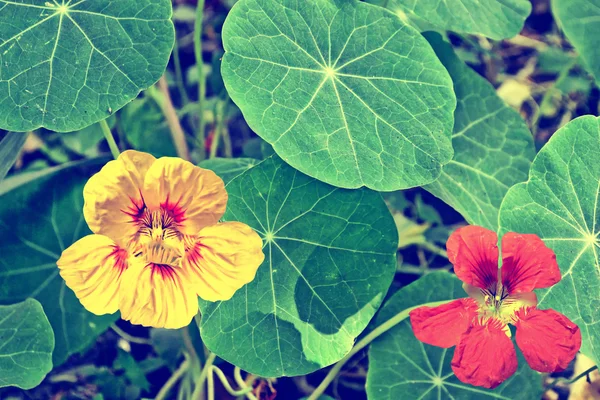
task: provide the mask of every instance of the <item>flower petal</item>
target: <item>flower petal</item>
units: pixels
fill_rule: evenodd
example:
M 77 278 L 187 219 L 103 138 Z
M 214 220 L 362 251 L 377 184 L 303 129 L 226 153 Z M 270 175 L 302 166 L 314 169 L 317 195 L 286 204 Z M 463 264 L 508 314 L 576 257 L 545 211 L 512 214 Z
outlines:
M 108 162 L 100 171 L 89 179 L 84 188 L 84 216 L 87 223 L 92 232 L 104 235 L 109 237 L 122 246 L 126 246 L 137 231 L 137 227 L 132 222 L 137 215 L 144 209 L 144 200 L 141 193 L 145 175 L 150 167 L 155 161 L 154 157 L 148 154 L 130 150 L 122 153 L 117 160 Z
M 194 277 L 196 292 L 202 299 L 209 301 L 229 300 L 236 291 L 254 279 L 258 268 L 263 262 L 262 240 L 254 230 L 245 224 L 237 222 L 226 222 L 202 229 L 197 237 L 187 237 L 187 250 L 183 262 L 183 267 Z
M 122 278 L 122 287 L 128 289 L 121 291 L 119 298 L 119 307 L 122 319 L 127 320 L 134 324 L 142 325 L 148 327 L 176 329 L 187 326 L 198 312 L 198 300 L 190 281 L 190 277 L 182 268 L 165 265 L 148 263 L 139 257 L 130 259 L 130 265 Z
M 519 310 L 516 314 L 517 319 L 516 326 L 516 342 L 529 365 L 536 371 L 549 373 L 563 371 L 573 359 L 580 348 L 582 339 L 579 327 L 571 321 L 564 315 L 553 310 L 541 310 L 531 307 Z
M 85 308 L 96 315 L 111 314 L 118 310 L 118 292 L 122 273 L 127 267 L 127 252 L 115 244 L 110 238 L 100 235 L 89 235 L 76 242 L 64 251 L 57 263 L 60 273 L 66 284 L 75 294 Z
M 530 292 L 536 289 L 549 287 L 560 281 L 561 275 L 554 252 L 546 246 L 542 240 L 536 235 L 530 234 L 519 234 L 512 232 L 505 234 L 502 240 L 502 254 L 503 258 L 502 273 L 502 281 L 504 288 L 505 286 L 510 294 L 519 293 Z
M 157 210 L 161 208 L 170 211 L 181 232 L 188 235 L 195 235 L 204 227 L 216 224 L 225 212 L 228 197 L 222 180 L 214 172 L 198 167 L 187 161 L 178 158 L 162 157 L 151 166 L 146 175 L 143 192 L 146 203 L 150 210 Z
M 458 229 L 452 233 L 447 242 L 447 249 L 449 260 L 454 266 L 454 270 L 459 279 L 468 284 L 476 286 L 483 289 L 495 288 L 498 278 L 498 250 L 497 243 L 498 239 L 496 233 L 490 230 L 477 226 L 467 226 Z
M 436 307 L 429 307 L 425 306 L 412 310 L 409 315 L 413 331 L 418 340 L 427 344 L 445 348 L 449 348 L 458 344 L 461 336 L 468 328 L 473 320 L 477 317 L 477 303 L 472 299 L 465 298 L 449 302 Z
M 504 325 L 498 320 L 490 319 L 486 322 L 473 324 L 461 337 L 460 341 L 455 350 L 451 365 L 456 377 L 463 382 L 476 386 L 492 389 L 496 387 L 515 373 L 518 365 L 516 352 L 512 342 L 505 332 Z

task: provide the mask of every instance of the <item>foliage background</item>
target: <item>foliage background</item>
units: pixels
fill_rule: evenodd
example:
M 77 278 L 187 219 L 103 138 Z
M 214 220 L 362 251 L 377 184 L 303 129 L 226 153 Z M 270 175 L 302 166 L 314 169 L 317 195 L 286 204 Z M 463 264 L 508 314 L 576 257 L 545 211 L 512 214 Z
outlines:
M 495 92 L 527 122 L 537 149 L 541 148 L 558 129 L 577 116 L 599 113 L 600 92 L 571 45 L 557 25 L 548 0 L 532 0 L 532 12 L 519 36 L 509 40 L 491 41 L 480 36 L 450 34 L 449 38 L 458 57 L 493 85 Z M 55 352 L 55 364 L 66 361 L 54 369 L 39 387 L 26 391 L 14 388 L 0 389 L 0 398 L 69 399 L 97 399 L 154 397 L 192 347 L 202 356 L 203 350 L 194 324 L 187 330 L 170 331 L 140 328 L 119 320 L 90 346 L 74 344 L 85 352 L 67 357 Z M 270 146 L 251 131 L 238 109 L 228 97 L 220 73 L 222 50 L 221 28 L 233 0 L 207 0 L 202 41 L 203 67 L 207 74 L 207 102 L 200 110 L 196 86 L 198 78 L 193 45 L 193 35 L 196 1 L 177 0 L 173 2 L 177 45 L 167 70 L 166 81 L 192 151 L 191 158 L 198 163 L 209 155 L 240 159 L 231 162 L 225 176 L 234 177 L 259 160 L 273 154 Z M 430 272 L 450 269 L 443 247 L 450 232 L 465 221 L 460 214 L 425 189 L 410 190 L 385 194 L 384 198 L 393 214 L 400 234 L 397 270 L 388 299 L 397 291 L 424 276 L 428 279 L 448 279 Z M 39 173 L 75 162 L 83 162 L 82 171 L 100 165 L 85 161 L 109 153 L 100 126 L 93 125 L 83 130 L 64 134 L 41 129 L 29 135 L 9 174 Z M 109 118 L 109 123 L 118 135 L 120 148 L 130 147 L 160 156 L 175 156 L 177 151 L 170 135 L 169 121 L 163 114 L 164 92 L 157 86 L 144 92 L 135 100 Z M 264 398 L 299 398 L 308 394 L 322 379 L 327 371 L 318 371 L 306 376 L 291 378 L 265 379 L 254 377 L 255 392 Z M 356 356 L 332 386 L 329 394 L 343 398 L 366 398 L 364 386 L 369 365 L 364 351 Z M 198 142 L 193 133 L 198 130 L 198 113 L 203 115 L 209 134 L 205 143 Z M 568 385 L 558 385 L 544 396 L 567 398 L 572 390 Z M 72 232 L 79 226 L 79 222 L 60 219 L 61 230 Z M 50 199 L 54 190 L 60 190 L 60 181 L 49 181 L 44 193 Z M 2 298 L 20 296 L 18 282 L 14 281 L 9 292 L 0 294 Z M 90 329 L 103 331 L 114 322 L 108 317 Z M 12 198 L 13 209 L 25 213 L 29 208 L 21 206 L 22 198 Z M 233 367 L 222 360 L 219 365 L 229 377 L 233 377 Z M 394 345 L 380 343 L 373 351 L 386 351 Z M 222 387 L 218 387 L 218 398 L 229 398 Z M 572 377 L 573 366 L 559 376 Z M 558 376 L 544 377 L 546 384 L 553 383 Z M 43 209 L 43 199 L 38 199 L 34 208 Z M 49 290 L 47 296 L 56 295 L 60 288 Z M 56 348 L 69 345 L 57 339 Z M 0 138 L 10 138 L 10 134 L 2 132 Z M 75 202 L 61 207 L 78 207 Z M 531 375 L 526 383 L 539 378 Z M 207 168 L 214 161 L 203 161 Z M 82 179 L 72 175 L 69 180 Z M 35 279 L 46 279 L 43 274 Z

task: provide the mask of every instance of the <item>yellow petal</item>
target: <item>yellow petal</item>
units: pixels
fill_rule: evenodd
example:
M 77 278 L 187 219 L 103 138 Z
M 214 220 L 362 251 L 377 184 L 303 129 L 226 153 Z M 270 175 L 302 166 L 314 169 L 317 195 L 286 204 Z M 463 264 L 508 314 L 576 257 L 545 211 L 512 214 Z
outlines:
M 60 270 L 60 274 L 68 287 L 74 291 L 76 296 L 87 310 L 97 315 L 112 314 L 118 310 L 118 295 L 121 273 L 126 267 L 127 252 L 123 249 L 118 247 L 110 238 L 100 235 L 89 235 L 76 242 L 64 251 L 57 263 Z
M 237 290 L 254 279 L 258 268 L 264 260 L 264 255 L 262 249 L 262 241 L 258 234 L 247 225 L 237 222 L 227 222 L 202 229 L 197 237 L 186 237 L 187 250 L 183 262 L 183 267 L 190 272 L 193 277 L 197 294 L 203 299 L 209 301 L 229 300 Z
M 123 319 L 135 324 L 150 327 L 175 329 L 187 326 L 198 312 L 198 299 L 190 283 L 190 279 L 181 268 L 149 263 L 140 258 L 130 258 L 130 266 L 123 275 L 122 289 L 119 299 L 119 308 Z
M 170 210 L 182 233 L 187 234 L 197 234 L 202 228 L 216 224 L 225 212 L 227 201 L 227 194 L 222 180 L 214 172 L 195 166 L 191 163 L 178 158 L 163 157 L 159 159 L 151 166 L 146 175 L 143 191 L 147 206 L 153 211 L 162 207 Z
M 145 176 L 147 171 L 156 159 L 149 154 L 135 151 L 124 151 L 117 160 L 108 162 L 100 171 L 89 179 L 84 189 L 84 214 L 87 224 L 94 233 L 106 235 L 122 246 L 126 246 L 137 230 L 136 225 L 132 223 L 135 215 L 143 209 L 144 203 L 141 192 Z

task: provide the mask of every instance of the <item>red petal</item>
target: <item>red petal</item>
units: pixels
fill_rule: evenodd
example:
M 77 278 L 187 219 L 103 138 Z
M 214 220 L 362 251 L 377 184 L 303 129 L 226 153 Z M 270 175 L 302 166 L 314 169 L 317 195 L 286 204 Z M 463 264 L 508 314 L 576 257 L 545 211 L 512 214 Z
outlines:
M 499 320 L 491 319 L 484 324 L 478 323 L 474 324 L 463 334 L 457 347 L 451 364 L 456 377 L 463 382 L 476 386 L 493 389 L 514 374 L 517 368 L 517 358 L 515 349 L 512 342 L 505 332 L 505 326 Z
M 550 287 L 560 281 L 561 275 L 554 252 L 546 246 L 542 240 L 537 236 L 532 234 L 518 234 L 513 232 L 509 232 L 502 238 L 502 253 L 503 257 L 502 276 L 502 283 L 509 293 L 522 293 L 534 291 L 534 289 Z
M 498 239 L 496 233 L 490 230 L 477 226 L 468 226 L 458 229 L 451 235 L 447 242 L 447 249 L 449 260 L 454 266 L 454 270 L 457 276 L 465 283 L 476 286 L 483 289 L 495 288 L 498 278 L 498 256 L 499 258 L 497 243 Z
M 471 322 L 477 315 L 477 304 L 473 299 L 465 298 L 452 301 L 448 303 L 435 307 L 431 307 L 423 306 L 411 311 L 409 315 L 411 323 L 415 336 L 421 341 L 427 344 L 439 347 L 449 348 L 458 344 L 460 337 L 468 328 Z
M 541 310 L 531 307 L 517 312 L 516 333 L 516 341 L 529 365 L 536 371 L 550 373 L 564 370 L 573 359 L 580 348 L 582 339 L 579 327 L 571 321 L 564 315 L 553 310 Z

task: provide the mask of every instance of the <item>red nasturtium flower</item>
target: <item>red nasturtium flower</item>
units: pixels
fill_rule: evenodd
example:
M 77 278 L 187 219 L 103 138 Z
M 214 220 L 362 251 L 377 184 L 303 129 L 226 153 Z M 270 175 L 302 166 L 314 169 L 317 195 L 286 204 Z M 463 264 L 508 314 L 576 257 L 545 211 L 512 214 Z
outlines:
M 499 253 L 497 244 L 498 238 L 494 232 L 477 226 L 468 226 L 456 230 L 450 237 L 447 243 L 448 256 L 456 274 L 464 283 L 463 287 L 470 297 L 456 300 L 436 307 L 419 307 L 409 314 L 415 336 L 424 343 L 445 348 L 456 346 L 451 366 L 458 379 L 471 385 L 494 388 L 511 376 L 517 370 L 517 358 L 508 324 L 516 326 L 516 342 L 532 369 L 542 372 L 555 372 L 564 370 L 579 350 L 581 343 L 581 334 L 579 328 L 565 316 L 553 310 L 541 310 L 537 308 L 537 299 L 533 290 L 550 287 L 560 281 L 561 276 L 554 252 L 546 246 L 538 236 L 529 234 L 506 233 L 502 241 L 502 269 L 498 268 Z
M 93 234 L 81 239 L 65 250 L 57 263 L 62 277 L 88 311 L 98 315 L 111 314 L 120 310 L 122 318 L 144 326 L 179 328 L 189 324 L 198 311 L 198 296 L 209 301 L 228 300 L 241 287 L 254 279 L 257 270 L 264 258 L 261 237 L 247 225 L 237 222 L 218 223 L 225 211 L 228 197 L 222 180 L 215 174 L 178 158 L 167 157 L 156 159 L 151 155 L 135 151 L 126 151 L 116 160 L 108 163 L 88 181 L 84 189 L 84 217 Z

